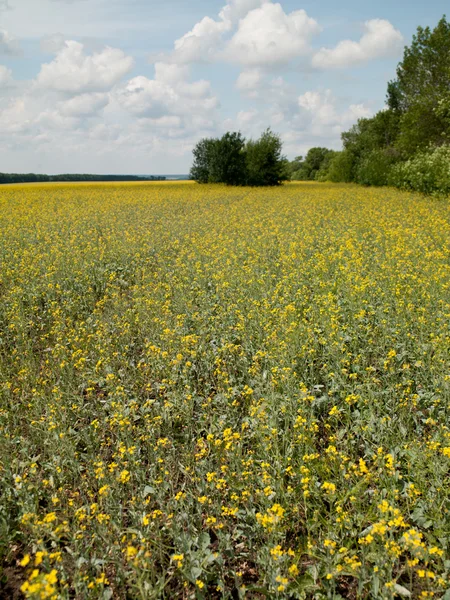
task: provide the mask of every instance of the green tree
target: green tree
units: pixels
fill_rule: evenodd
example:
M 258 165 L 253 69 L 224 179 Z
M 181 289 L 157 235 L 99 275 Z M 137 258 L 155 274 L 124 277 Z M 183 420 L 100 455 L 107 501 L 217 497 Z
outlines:
M 291 179 L 296 180 L 316 180 L 319 176 L 319 172 L 323 176 L 324 172 L 329 165 L 329 163 L 335 151 L 333 151 L 323 147 L 313 147 L 307 153 L 304 160 L 298 161 L 295 167 L 292 171 Z
M 448 96 L 450 89 L 450 24 L 444 16 L 434 29 L 419 27 L 410 46 L 405 48 L 402 62 L 397 66 L 397 78 L 388 84 L 388 104 L 391 109 L 400 113 L 400 133 L 397 145 L 405 155 L 411 155 L 419 149 L 427 147 L 431 144 L 436 145 L 442 144 L 445 140 L 446 127 L 439 115 L 436 111 L 442 98 Z
M 315 175 L 315 181 L 327 181 L 329 173 L 331 163 L 333 159 L 338 153 L 333 150 L 329 150 L 321 164 L 319 169 Z
M 190 173 L 190 178 L 199 183 L 208 183 L 210 180 L 210 173 L 214 149 L 220 140 L 204 138 L 197 143 L 193 150 L 194 161 Z
M 246 165 L 244 149 L 245 145 L 245 139 L 240 132 L 227 132 L 211 146 L 211 155 L 209 173 L 209 183 L 224 183 L 228 185 L 244 185 L 246 178 Z
M 353 181 L 355 168 L 355 158 L 353 153 L 345 149 L 343 151 L 339 152 L 331 159 L 328 174 L 328 180 L 334 182 L 349 182 Z
M 282 154 L 282 142 L 279 135 L 275 134 L 268 128 L 258 140 L 249 140 L 246 145 L 245 149 L 246 161 L 246 184 L 254 186 L 274 186 L 289 178 L 287 166 L 287 161 Z
M 287 164 L 287 170 L 289 177 L 289 179 L 296 179 L 293 174 L 295 174 L 302 168 L 304 160 L 303 161 L 303 156 L 296 156 L 293 161 L 289 161 Z

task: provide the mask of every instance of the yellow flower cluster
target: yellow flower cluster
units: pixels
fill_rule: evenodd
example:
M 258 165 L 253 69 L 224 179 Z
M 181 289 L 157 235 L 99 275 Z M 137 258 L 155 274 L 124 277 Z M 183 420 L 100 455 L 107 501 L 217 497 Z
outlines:
M 273 598 L 393 597 L 442 598 L 448 587 L 450 428 L 448 421 L 450 401 L 450 231 L 449 204 L 394 190 L 330 184 L 293 183 L 272 190 L 166 183 L 4 186 L 0 187 L 0 511 L 7 526 L 1 544 L 11 573 L 21 573 L 22 594 L 31 600 L 67 598 L 182 598 L 245 597 L 254 593 Z

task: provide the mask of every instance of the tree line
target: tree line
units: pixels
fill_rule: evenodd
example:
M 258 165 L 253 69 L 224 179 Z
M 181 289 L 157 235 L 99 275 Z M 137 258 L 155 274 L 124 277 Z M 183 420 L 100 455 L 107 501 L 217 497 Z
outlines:
M 19 183 L 44 182 L 112 182 L 155 181 L 161 181 L 166 180 L 166 177 L 160 176 L 150 176 L 144 177 L 129 175 L 106 175 L 84 174 L 69 174 L 51 175 L 28 173 L 29 174 L 7 173 L 0 173 L 0 184 Z
M 305 157 L 298 157 L 288 165 L 291 179 L 343 182 L 354 182 L 366 185 L 393 185 L 400 188 L 430 193 L 450 194 L 450 24 L 444 16 L 434 29 L 418 27 L 410 46 L 404 49 L 403 59 L 398 65 L 395 79 L 387 83 L 386 107 L 371 118 L 362 118 L 350 129 L 342 134 L 343 149 L 339 152 L 319 147 L 310 149 Z

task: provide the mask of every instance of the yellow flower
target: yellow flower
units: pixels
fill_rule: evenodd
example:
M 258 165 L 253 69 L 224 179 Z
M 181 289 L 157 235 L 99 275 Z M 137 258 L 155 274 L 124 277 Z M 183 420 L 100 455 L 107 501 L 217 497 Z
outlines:
M 20 560 L 20 564 L 22 567 L 26 567 L 30 562 L 30 556 L 29 554 L 25 554 L 21 561 Z
M 118 478 L 118 479 L 121 483 L 125 483 L 129 481 L 130 479 L 130 472 L 127 470 L 122 470 Z
M 177 567 L 180 568 L 182 567 L 184 559 L 184 554 L 175 554 L 171 557 L 173 561 L 177 563 Z

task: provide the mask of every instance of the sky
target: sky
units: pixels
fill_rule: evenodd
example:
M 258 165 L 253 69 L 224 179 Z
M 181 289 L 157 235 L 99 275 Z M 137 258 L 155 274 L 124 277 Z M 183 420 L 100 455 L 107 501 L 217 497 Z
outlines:
M 447 0 L 380 0 L 376 1 L 336 0 L 147 0 L 0 0 L 0 172 L 162 174 L 187 173 L 192 163 L 192 148 L 200 138 L 217 136 L 229 130 L 239 130 L 247 137 L 256 137 L 268 126 L 282 137 L 285 154 L 291 159 L 314 146 L 341 148 L 340 135 L 362 117 L 369 117 L 384 107 L 387 81 L 395 77 L 395 70 L 418 25 L 434 27 L 445 11 Z

